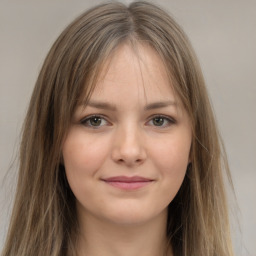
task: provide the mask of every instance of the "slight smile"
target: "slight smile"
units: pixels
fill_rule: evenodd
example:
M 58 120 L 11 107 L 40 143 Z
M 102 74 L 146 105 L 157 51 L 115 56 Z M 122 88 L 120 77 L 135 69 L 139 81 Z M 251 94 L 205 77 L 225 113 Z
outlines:
M 101 179 L 101 180 L 110 185 L 114 187 L 119 188 L 125 190 L 135 190 L 146 186 L 150 184 L 155 180 L 147 178 L 146 178 L 138 176 L 129 177 L 125 176 L 114 176 L 116 177 L 111 177 L 103 179 Z

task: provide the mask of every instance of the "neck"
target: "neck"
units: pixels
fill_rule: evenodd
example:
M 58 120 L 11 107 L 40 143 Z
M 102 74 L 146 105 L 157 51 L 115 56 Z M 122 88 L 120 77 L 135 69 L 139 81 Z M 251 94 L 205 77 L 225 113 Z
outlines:
M 167 246 L 166 230 L 167 212 L 163 212 L 162 214 L 153 220 L 144 223 L 136 224 L 125 224 L 115 223 L 97 219 L 93 216 L 87 215 L 79 218 L 81 231 L 78 240 L 78 255 L 81 256 L 88 256 L 86 255 L 95 256 L 137 256 L 137 255 L 144 256 L 172 256 L 171 248 Z

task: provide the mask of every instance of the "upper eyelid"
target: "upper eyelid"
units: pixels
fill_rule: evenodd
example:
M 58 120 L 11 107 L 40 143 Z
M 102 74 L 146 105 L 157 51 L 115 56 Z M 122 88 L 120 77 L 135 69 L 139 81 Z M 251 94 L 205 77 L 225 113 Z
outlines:
M 154 119 L 152 118 L 159 117 L 164 118 L 174 122 L 176 122 L 176 119 L 173 117 L 168 115 L 162 114 L 153 114 L 155 115 L 151 115 L 148 119 L 149 120 Z
M 161 130 L 171 128 L 172 126 L 177 124 L 177 122 L 174 118 L 164 115 L 155 115 L 153 116 L 146 122 L 146 126 L 150 126 L 153 129 Z M 149 123 L 154 121 L 152 120 L 156 117 L 159 117 L 164 119 L 166 119 L 164 120 L 168 122 L 164 124 L 159 126 L 157 125 L 151 124 Z
M 110 120 L 109 122 L 108 120 L 104 115 L 94 114 L 90 115 L 89 115 L 81 119 L 80 119 L 79 123 L 85 126 L 85 123 L 89 121 L 91 119 L 89 118 L 98 117 L 104 120 L 106 123 L 111 124 Z M 100 128 L 102 126 L 107 126 L 105 125 L 101 125 L 97 127 Z M 95 126 L 88 125 L 88 127 L 93 127 Z
M 93 117 L 99 117 L 107 121 L 108 119 L 105 115 L 99 114 L 91 114 L 89 115 L 88 115 L 80 119 L 80 122 L 87 120 Z
M 109 119 L 106 115 L 102 114 L 90 114 L 88 115 L 87 115 L 80 119 L 80 121 L 85 121 L 83 120 L 89 119 L 93 117 L 99 117 L 107 120 Z M 168 115 L 162 114 L 155 114 L 151 115 L 146 119 L 149 120 L 155 117 L 160 117 L 168 119 L 174 121 L 175 121 L 177 120 L 173 117 Z

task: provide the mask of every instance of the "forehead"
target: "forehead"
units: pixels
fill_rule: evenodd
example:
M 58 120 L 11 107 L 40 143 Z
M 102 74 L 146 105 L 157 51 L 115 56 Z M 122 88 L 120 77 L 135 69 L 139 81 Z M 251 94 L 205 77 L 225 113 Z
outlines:
M 119 46 L 108 60 L 102 71 L 95 88 L 92 94 L 92 98 L 103 99 L 107 98 L 110 101 L 114 101 L 122 95 L 125 95 L 133 99 L 137 97 L 140 102 L 143 98 L 149 101 L 162 100 L 174 100 L 175 96 L 171 80 L 163 61 L 154 49 L 148 45 L 138 44 L 134 47 L 127 43 Z

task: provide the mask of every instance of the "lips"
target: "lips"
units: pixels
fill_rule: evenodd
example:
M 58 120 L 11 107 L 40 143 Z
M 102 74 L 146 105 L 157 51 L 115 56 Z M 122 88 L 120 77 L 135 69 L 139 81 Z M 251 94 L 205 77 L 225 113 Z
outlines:
M 152 183 L 155 180 L 147 178 L 138 176 L 129 177 L 125 176 L 114 176 L 116 177 L 111 177 L 104 179 L 102 179 L 105 183 L 114 187 L 126 190 L 133 190 L 141 188 L 146 186 Z

